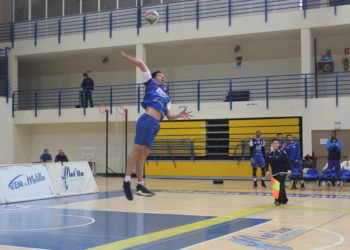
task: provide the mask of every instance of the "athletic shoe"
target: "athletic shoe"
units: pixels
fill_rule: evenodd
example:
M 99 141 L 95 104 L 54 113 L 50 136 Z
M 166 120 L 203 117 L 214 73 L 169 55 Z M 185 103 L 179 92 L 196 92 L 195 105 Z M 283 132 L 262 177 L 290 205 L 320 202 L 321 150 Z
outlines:
M 131 183 L 129 182 L 125 182 L 125 181 L 124 179 L 123 184 L 124 193 L 127 199 L 131 201 L 132 199 L 133 201 L 133 195 L 131 189 L 131 185 L 130 187 Z
M 265 188 L 266 188 L 265 181 L 263 180 L 261 180 L 261 186 Z
M 305 189 L 305 187 L 304 183 L 301 183 L 301 189 Z
M 277 206 L 280 206 L 280 203 L 277 201 L 276 201 L 273 203 Z
M 254 181 L 254 185 L 253 188 L 256 189 L 257 187 L 257 181 Z
M 150 191 L 143 185 L 138 184 L 136 188 L 136 194 L 142 196 L 148 197 L 153 196 L 156 194 Z

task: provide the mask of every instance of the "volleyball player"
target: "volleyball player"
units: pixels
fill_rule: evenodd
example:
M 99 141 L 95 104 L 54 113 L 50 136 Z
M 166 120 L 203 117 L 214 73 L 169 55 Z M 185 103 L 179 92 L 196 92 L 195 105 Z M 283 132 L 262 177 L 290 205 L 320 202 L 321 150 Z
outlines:
M 256 173 L 257 171 L 257 167 L 260 167 L 262 173 L 261 184 L 262 187 L 266 188 L 265 181 L 265 142 L 261 137 L 261 131 L 257 129 L 256 133 L 256 137 L 251 140 L 250 143 L 250 154 L 251 160 L 252 172 L 254 184 L 253 188 L 257 188 L 257 177 Z
M 144 163 L 151 149 L 156 136 L 160 129 L 159 121 L 160 121 L 166 116 L 168 120 L 174 120 L 180 118 L 189 119 L 192 117 L 191 112 L 187 112 L 186 108 L 178 114 L 173 114 L 170 109 L 170 100 L 166 88 L 163 74 L 159 71 L 154 72 L 151 74 L 148 68 L 143 61 L 121 52 L 121 55 L 139 68 L 140 68 L 142 75 L 142 80 L 146 88 L 143 102 L 141 103 L 143 108 L 146 110 L 144 114 L 140 116 L 136 124 L 136 133 L 134 142 L 134 146 L 131 153 L 129 154 L 127 162 L 126 175 L 123 183 L 123 187 L 125 195 L 128 200 L 133 200 L 133 194 L 131 190 L 131 174 L 134 167 L 136 166 L 138 182 L 136 188 L 136 194 L 142 196 L 154 196 L 155 194 L 147 189 L 143 180 L 143 169 Z

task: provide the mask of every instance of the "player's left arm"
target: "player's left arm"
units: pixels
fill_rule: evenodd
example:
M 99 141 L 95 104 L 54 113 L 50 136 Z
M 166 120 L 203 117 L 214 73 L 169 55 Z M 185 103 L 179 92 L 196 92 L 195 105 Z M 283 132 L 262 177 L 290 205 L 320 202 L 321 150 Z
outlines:
M 194 116 L 190 114 L 193 112 L 191 111 L 187 112 L 187 108 L 186 108 L 179 113 L 177 114 L 172 113 L 170 109 L 167 109 L 166 112 L 166 116 L 168 120 L 175 120 L 180 118 L 187 119 L 192 119 L 190 118 Z
M 342 147 L 342 143 L 339 139 L 338 141 L 337 151 L 339 151 L 337 152 L 341 151 Z

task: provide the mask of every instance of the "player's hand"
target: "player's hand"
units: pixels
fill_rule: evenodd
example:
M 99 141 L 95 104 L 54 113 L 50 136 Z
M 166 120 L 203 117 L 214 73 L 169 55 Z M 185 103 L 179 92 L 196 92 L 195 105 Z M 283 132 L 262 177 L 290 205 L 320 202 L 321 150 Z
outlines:
M 192 119 L 190 118 L 194 116 L 190 114 L 193 112 L 192 111 L 186 112 L 187 110 L 187 108 L 186 108 L 179 113 L 179 117 L 186 119 Z
M 251 158 L 251 163 L 255 163 L 255 162 L 253 158 Z
M 289 169 L 287 172 L 287 176 L 291 175 L 291 171 Z
M 265 173 L 266 177 L 269 177 L 271 175 L 269 174 L 271 173 L 267 172 Z
M 297 159 L 293 162 L 298 163 L 298 159 Z

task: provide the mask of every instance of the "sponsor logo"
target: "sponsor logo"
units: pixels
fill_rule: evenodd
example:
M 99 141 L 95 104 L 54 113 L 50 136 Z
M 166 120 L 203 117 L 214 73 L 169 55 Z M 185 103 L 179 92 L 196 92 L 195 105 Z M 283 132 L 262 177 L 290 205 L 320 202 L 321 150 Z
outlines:
M 240 235 L 230 238 L 229 241 L 242 245 L 251 247 L 255 248 L 273 250 L 294 250 L 291 247 L 282 245 L 275 245 L 274 242 L 270 242 L 272 241 L 284 241 L 302 233 L 306 231 L 307 230 L 295 230 L 287 228 L 282 228 L 277 230 L 273 230 L 269 232 L 263 231 L 259 231 L 262 235 L 258 237 L 254 236 Z
M 68 182 L 67 184 L 68 178 L 70 182 L 81 181 L 85 181 L 84 172 L 76 169 L 72 170 L 68 167 L 66 166 L 62 168 L 62 184 L 64 189 L 67 190 L 68 190 Z
M 16 176 L 13 180 L 12 179 L 8 185 L 8 188 L 12 190 L 17 189 L 31 185 L 37 184 L 39 182 L 44 181 L 46 180 L 44 176 L 39 172 L 39 173 L 32 175 L 28 176 L 23 174 L 21 175 Z

